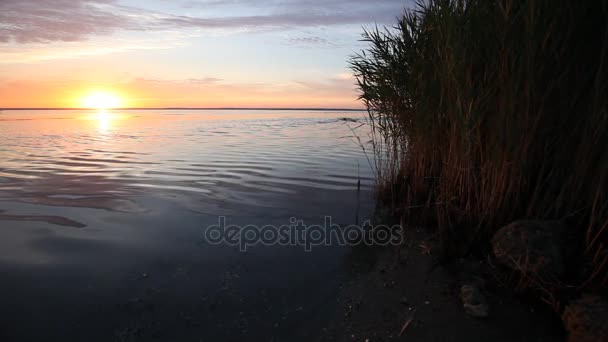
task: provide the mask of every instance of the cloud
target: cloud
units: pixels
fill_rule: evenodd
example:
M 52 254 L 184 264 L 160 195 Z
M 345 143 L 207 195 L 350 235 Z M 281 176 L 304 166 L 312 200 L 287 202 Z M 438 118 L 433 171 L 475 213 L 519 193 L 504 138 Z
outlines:
M 293 45 L 306 47 L 310 46 L 325 47 L 333 47 L 339 45 L 326 39 L 322 37 L 316 36 L 307 36 L 305 37 L 292 37 L 287 40 L 288 43 Z
M 215 77 L 203 77 L 201 78 L 192 78 L 180 80 L 160 79 L 140 78 L 136 78 L 135 81 L 140 82 L 151 84 L 189 84 L 208 85 L 217 84 L 224 81 L 224 79 Z
M 190 83 L 201 84 L 213 84 L 218 83 L 223 81 L 225 80 L 221 78 L 211 77 L 206 77 L 202 78 L 191 78 L 186 81 L 189 81 Z
M 190 79 L 180 80 L 169 80 L 136 78 L 122 86 L 132 89 L 133 102 L 153 107 L 309 107 L 329 107 L 357 108 L 361 105 L 357 100 L 357 93 L 352 79 L 343 79 L 339 77 L 331 77 L 313 82 L 299 81 L 275 84 L 262 82 L 254 83 L 235 82 L 227 80 L 216 80 L 212 77 L 204 77 L 202 82 L 194 82 Z
M 182 3 L 183 7 L 204 9 L 215 8 L 214 16 L 185 15 L 149 10 L 142 8 L 122 5 L 118 0 L 0 0 L 0 43 L 37 43 L 82 41 L 92 36 L 109 35 L 118 30 L 137 31 L 156 31 L 202 29 L 213 29 L 243 31 L 248 31 L 355 24 L 363 25 L 372 22 L 392 22 L 401 12 L 405 4 L 405 0 L 378 0 L 374 1 L 362 0 L 289 0 L 277 1 L 273 0 L 247 1 L 242 0 L 222 1 L 191 1 Z M 236 5 L 239 15 L 230 15 Z
M 85 39 L 88 35 L 103 35 L 112 33 L 116 28 L 128 28 L 130 24 L 128 18 L 124 16 L 114 14 L 107 8 L 113 3 L 109 0 L 2 0 L 0 4 L 0 41 L 5 43 L 13 40 L 18 43 L 24 43 L 58 41 L 77 41 Z
M 368 17 L 376 15 L 379 9 L 386 8 L 402 10 L 406 4 L 411 4 L 413 1 L 405 0 L 303 0 L 208 0 L 182 0 L 181 3 L 184 8 L 236 7 L 269 8 L 292 12 L 313 11 L 323 12 L 324 11 L 340 11 L 344 12 L 359 11 L 368 12 Z
M 16 44 L 13 43 L 7 44 L 0 50 L 0 65 L 3 63 L 27 63 L 53 60 L 77 58 L 85 56 L 90 56 L 107 54 L 135 50 L 160 50 L 173 48 L 183 46 L 183 42 L 179 36 L 164 35 L 156 39 L 148 38 L 112 38 L 114 39 L 101 38 L 94 41 L 78 42 L 80 41 L 72 41 L 68 42 L 62 41 L 51 44 L 44 43 Z

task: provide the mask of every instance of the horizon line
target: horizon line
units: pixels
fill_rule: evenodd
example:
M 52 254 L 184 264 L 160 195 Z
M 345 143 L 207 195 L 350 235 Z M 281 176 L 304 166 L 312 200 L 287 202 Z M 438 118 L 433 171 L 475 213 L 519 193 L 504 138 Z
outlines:
M 108 111 L 117 110 L 287 110 L 302 111 L 306 110 L 327 111 L 365 111 L 365 108 L 342 108 L 320 107 L 135 107 L 113 108 L 99 109 L 101 108 L 84 108 L 62 107 L 0 107 L 0 111 L 3 110 L 110 110 Z

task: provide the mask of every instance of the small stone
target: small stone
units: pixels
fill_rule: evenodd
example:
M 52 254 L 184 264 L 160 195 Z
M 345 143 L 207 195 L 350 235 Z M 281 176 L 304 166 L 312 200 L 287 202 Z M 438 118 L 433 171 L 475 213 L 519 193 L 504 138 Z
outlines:
M 402 297 L 400 300 L 400 303 L 403 305 L 407 305 L 408 303 L 408 299 L 406 297 Z
M 579 299 L 567 305 L 562 316 L 562 320 L 565 328 L 568 332 L 568 342 L 575 342 L 608 341 L 608 325 L 605 324 L 608 322 L 608 302 L 599 296 L 591 295 L 584 295 Z
M 477 287 L 470 285 L 463 285 L 460 292 L 461 298 L 465 312 L 469 315 L 476 318 L 483 318 L 488 316 L 489 312 L 489 307 L 487 301 L 485 297 Z

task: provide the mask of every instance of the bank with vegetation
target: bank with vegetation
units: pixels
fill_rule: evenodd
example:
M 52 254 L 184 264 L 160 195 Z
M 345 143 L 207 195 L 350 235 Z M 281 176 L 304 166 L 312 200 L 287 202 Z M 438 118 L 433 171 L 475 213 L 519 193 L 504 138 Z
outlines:
M 351 61 L 363 101 L 368 108 L 379 186 L 378 197 L 408 224 L 435 227 L 442 243 L 441 253 L 446 258 L 471 255 L 490 259 L 511 274 L 509 283 L 524 291 L 535 291 L 561 315 L 572 339 L 586 322 L 572 321 L 583 310 L 592 311 L 593 317 L 605 317 L 608 276 L 608 4 L 600 1 L 431 0 L 419 3 L 404 14 L 395 27 L 368 30 L 363 36 L 370 46 Z M 596 335 L 608 339 L 606 329 L 585 326 L 584 330 L 596 330 Z

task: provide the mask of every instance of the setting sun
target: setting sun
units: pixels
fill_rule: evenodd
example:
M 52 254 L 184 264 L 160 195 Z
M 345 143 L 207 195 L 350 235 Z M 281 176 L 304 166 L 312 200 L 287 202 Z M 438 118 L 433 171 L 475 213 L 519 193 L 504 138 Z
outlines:
M 120 107 L 123 104 L 120 98 L 114 94 L 107 92 L 96 91 L 88 94 L 83 98 L 81 103 L 83 107 L 87 108 L 98 109 L 107 109 Z

